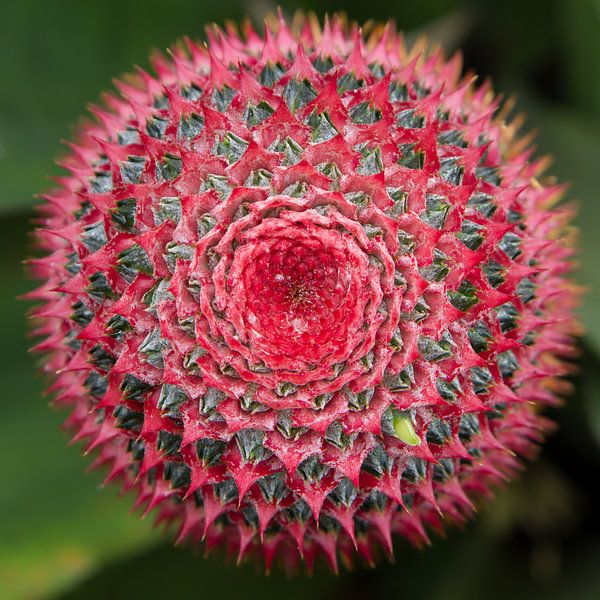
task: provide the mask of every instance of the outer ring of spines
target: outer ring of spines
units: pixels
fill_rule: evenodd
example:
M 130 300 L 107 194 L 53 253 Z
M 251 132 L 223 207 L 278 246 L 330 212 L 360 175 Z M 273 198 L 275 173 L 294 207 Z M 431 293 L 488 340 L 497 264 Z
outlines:
M 73 407 L 66 425 L 97 454 L 93 466 L 108 466 L 108 481 L 119 479 L 138 494 L 136 506 L 158 511 L 158 522 L 179 523 L 178 540 L 200 541 L 240 558 L 262 550 L 267 571 L 276 554 L 289 569 L 302 557 L 310 570 L 316 554 L 323 554 L 335 571 L 339 557 L 348 565 L 356 551 L 371 565 L 379 552 L 392 553 L 392 532 L 417 544 L 428 543 L 428 530 L 443 531 L 443 518 L 460 524 L 473 512 L 473 502 L 520 468 L 516 456 L 529 456 L 550 425 L 536 407 L 558 401 L 576 327 L 571 314 L 578 292 L 566 277 L 571 267 L 572 247 L 559 239 L 568 229 L 571 210 L 553 207 L 563 189 L 539 182 L 543 161 L 530 161 L 530 151 L 496 112 L 498 104 L 487 84 L 475 89 L 471 77 L 460 78 L 460 58 L 445 60 L 440 51 L 419 44 L 409 51 L 392 27 L 375 28 L 365 40 L 357 26 L 335 18 L 319 28 L 314 18 L 301 19 L 292 31 L 281 17 L 260 37 L 248 24 L 242 34 L 210 28 L 208 49 L 186 40 L 187 47 L 153 59 L 156 77 L 140 69 L 136 78 L 116 83 L 122 96 L 106 95 L 104 107 L 91 109 L 99 123 L 84 126 L 63 165 L 68 171 L 40 209 L 39 244 L 46 256 L 32 261 L 35 274 L 45 282 L 29 296 L 41 301 L 34 334 L 43 338 L 36 348 L 47 353 L 43 369 L 53 376 L 57 405 Z M 327 397 L 311 408 L 284 404 L 289 389 L 256 402 L 242 389 L 232 396 L 202 381 L 205 349 L 189 341 L 195 326 L 189 310 L 198 286 L 188 267 L 201 237 L 225 222 L 226 209 L 241 192 L 248 204 L 276 194 L 323 197 L 331 208 L 351 215 L 392 262 L 402 308 L 384 343 L 392 345 L 372 392 L 356 389 L 348 404 Z M 365 369 L 376 369 L 380 359 L 366 358 Z

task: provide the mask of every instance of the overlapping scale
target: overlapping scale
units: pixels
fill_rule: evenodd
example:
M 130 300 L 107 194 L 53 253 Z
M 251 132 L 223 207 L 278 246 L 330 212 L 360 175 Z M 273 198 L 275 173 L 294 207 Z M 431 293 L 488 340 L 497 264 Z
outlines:
M 43 256 L 30 262 L 42 285 L 29 295 L 41 302 L 35 313 L 44 370 L 52 376 L 57 405 L 73 409 L 66 425 L 97 454 L 95 463 L 138 494 L 136 505 L 179 527 L 178 540 L 200 541 L 242 557 L 262 553 L 267 570 L 276 556 L 287 569 L 303 558 L 310 569 L 316 555 L 323 555 L 334 569 L 359 553 L 368 564 L 392 550 L 392 533 L 421 545 L 447 521 L 461 523 L 473 512 L 473 504 L 519 468 L 518 456 L 530 456 L 550 425 L 538 408 L 553 403 L 568 389 L 562 380 L 577 328 L 572 314 L 579 293 L 568 277 L 572 264 L 570 209 L 555 206 L 563 189 L 542 179 L 543 160 L 535 160 L 486 84 L 475 88 L 471 76 L 461 77 L 459 56 L 446 60 L 437 48 L 407 48 L 392 27 L 376 28 L 368 35 L 337 17 L 318 28 L 311 18 L 292 29 L 281 18 L 268 23 L 263 38 L 248 27 L 241 34 L 210 29 L 208 48 L 194 44 L 154 60 L 155 77 L 141 70 L 93 111 L 98 121 L 84 126 L 63 165 L 68 171 L 40 208 L 38 240 Z

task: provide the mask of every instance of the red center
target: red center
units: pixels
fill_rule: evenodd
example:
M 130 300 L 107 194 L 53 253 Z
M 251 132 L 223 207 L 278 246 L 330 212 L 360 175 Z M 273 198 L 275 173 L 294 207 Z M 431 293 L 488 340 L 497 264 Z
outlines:
M 305 339 L 315 327 L 320 331 L 327 328 L 336 310 L 341 304 L 345 290 L 340 278 L 338 258 L 323 250 L 317 242 L 312 248 L 306 244 L 286 239 L 281 239 L 276 241 L 270 252 L 261 254 L 245 273 L 245 283 L 249 298 L 249 306 L 261 321 L 270 323 L 278 329 L 285 328 L 294 338 Z
M 271 368 L 304 371 L 345 360 L 354 347 L 349 343 L 359 332 L 369 292 L 364 280 L 368 260 L 354 241 L 337 231 L 286 224 L 284 228 L 270 236 L 254 230 L 252 242 L 237 248 L 230 273 L 241 275 L 231 277 L 228 282 L 236 313 L 243 316 L 244 330 L 242 336 L 256 354 Z
M 298 388 L 288 402 L 310 403 L 320 394 L 334 392 L 351 383 L 356 390 L 371 386 L 382 374 L 382 367 L 392 351 L 389 341 L 397 325 L 400 313 L 400 299 L 393 281 L 394 265 L 382 241 L 369 239 L 362 226 L 331 205 L 310 206 L 311 200 L 277 196 L 253 204 L 247 215 L 235 220 L 224 230 L 216 228 L 197 244 L 192 279 L 198 282 L 198 301 L 201 312 L 195 327 L 197 342 L 211 354 L 202 358 L 202 365 L 209 377 L 219 379 L 224 365 L 232 368 L 240 380 L 258 384 L 257 397 L 280 404 L 279 385 L 285 383 Z

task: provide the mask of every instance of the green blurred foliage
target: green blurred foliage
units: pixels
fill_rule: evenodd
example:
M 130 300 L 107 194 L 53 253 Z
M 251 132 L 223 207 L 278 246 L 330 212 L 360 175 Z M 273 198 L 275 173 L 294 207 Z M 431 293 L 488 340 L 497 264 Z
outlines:
M 76 448 L 66 448 L 67 436 L 57 428 L 63 416 L 48 410 L 41 377 L 33 378 L 35 361 L 27 352 L 25 305 L 14 298 L 33 287 L 24 277 L 21 262 L 27 255 L 33 195 L 49 187 L 48 176 L 60 173 L 52 159 L 61 152 L 60 138 L 69 138 L 85 106 L 111 85 L 111 80 L 135 63 L 147 66 L 149 48 L 164 49 L 182 34 L 201 37 L 203 23 L 250 16 L 256 20 L 275 5 L 267 1 L 224 0 L 216 4 L 189 0 L 106 0 L 102 2 L 6 0 L 0 4 L 0 247 L 2 338 L 0 364 L 3 391 L 0 433 L 2 476 L 0 483 L 0 598 L 147 598 L 177 596 L 231 597 L 248 593 L 265 598 L 389 598 L 456 599 L 505 598 L 584 599 L 600 597 L 600 528 L 598 478 L 600 471 L 600 274 L 596 261 L 600 255 L 600 170 L 596 166 L 600 152 L 600 5 L 597 0 L 471 0 L 433 0 L 417 2 L 302 0 L 282 3 L 289 13 L 301 7 L 319 12 L 342 10 L 357 20 L 393 18 L 411 37 L 424 30 L 448 48 L 463 47 L 466 66 L 494 79 L 497 89 L 519 96 L 518 107 L 528 113 L 528 126 L 538 128 L 538 150 L 556 157 L 552 172 L 572 185 L 570 194 L 580 205 L 581 244 L 579 281 L 589 288 L 581 310 L 587 333 L 582 343 L 581 374 L 574 380 L 575 392 L 564 410 L 553 413 L 561 428 L 544 449 L 541 461 L 529 468 L 520 481 L 510 486 L 463 532 L 453 531 L 423 552 L 399 546 L 394 564 L 335 576 L 320 570 L 314 578 L 287 580 L 277 573 L 266 578 L 249 567 L 235 568 L 164 543 L 149 522 L 127 514 L 132 499 L 119 499 L 114 489 L 98 490 L 102 476 L 83 473 L 85 464 Z
M 560 4 L 559 15 L 563 22 L 560 33 L 560 46 L 569 50 L 560 54 L 560 60 L 564 68 L 565 81 L 567 89 L 567 98 L 579 109 L 586 111 L 588 117 L 592 117 L 597 125 L 600 124 L 600 4 L 595 0 L 562 0 Z

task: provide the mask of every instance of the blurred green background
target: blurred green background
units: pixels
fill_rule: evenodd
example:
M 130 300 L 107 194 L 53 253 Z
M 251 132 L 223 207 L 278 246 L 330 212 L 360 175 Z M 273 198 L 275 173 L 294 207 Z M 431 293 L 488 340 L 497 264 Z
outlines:
M 24 277 L 20 263 L 28 254 L 28 233 L 34 194 L 49 187 L 48 176 L 59 173 L 52 159 L 63 150 L 58 140 L 68 138 L 84 107 L 134 62 L 146 66 L 149 48 L 165 48 L 184 33 L 201 38 L 204 23 L 249 15 L 258 22 L 273 5 L 265 0 L 223 0 L 211 3 L 200 0 L 105 0 L 96 3 L 77 0 L 4 0 L 0 4 L 0 304 L 2 318 L 0 428 L 0 598 L 104 598 L 213 597 L 358 598 L 483 599 L 487 598 L 600 599 L 600 283 L 600 20 L 599 0 L 517 0 L 466 2 L 447 0 L 368 0 L 283 2 L 286 13 L 301 8 L 323 11 L 343 10 L 358 20 L 392 18 L 412 36 L 425 31 L 448 49 L 463 48 L 466 66 L 494 79 L 497 90 L 518 95 L 518 107 L 529 113 L 528 126 L 538 129 L 538 150 L 556 157 L 552 170 L 562 181 L 572 181 L 570 196 L 579 201 L 582 241 L 580 281 L 590 288 L 581 311 L 587 332 L 582 344 L 580 375 L 574 378 L 576 392 L 564 409 L 554 413 L 561 427 L 520 480 L 501 492 L 496 502 L 482 509 L 477 521 L 421 552 L 399 545 L 395 564 L 333 576 L 325 572 L 289 581 L 276 574 L 267 578 L 248 568 L 227 567 L 184 549 L 174 549 L 137 515 L 127 515 L 131 499 L 118 499 L 114 489 L 98 490 L 101 474 L 85 474 L 80 449 L 64 447 L 68 437 L 57 428 L 64 416 L 48 410 L 40 378 L 34 376 L 34 360 L 27 353 L 25 305 L 14 298 L 33 286 Z

